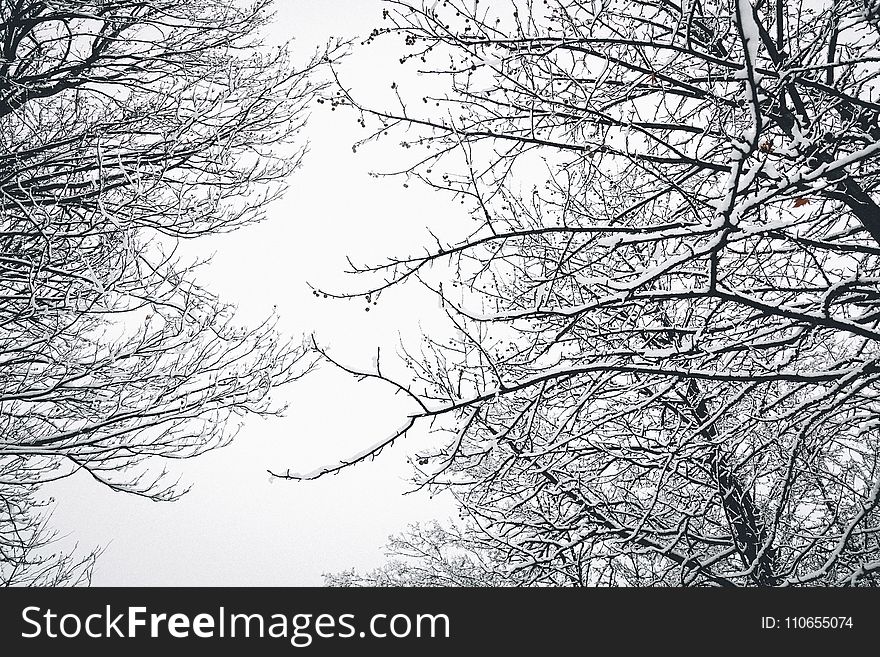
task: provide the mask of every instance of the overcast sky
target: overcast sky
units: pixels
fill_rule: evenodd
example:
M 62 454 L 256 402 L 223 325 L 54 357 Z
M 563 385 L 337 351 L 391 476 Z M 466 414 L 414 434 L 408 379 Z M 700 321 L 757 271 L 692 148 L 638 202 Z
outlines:
M 429 499 L 425 493 L 409 494 L 407 455 L 414 451 L 421 437 L 416 435 L 386 452 L 378 460 L 316 482 L 286 482 L 269 478 L 266 469 L 305 471 L 350 455 L 391 432 L 409 409 L 383 387 L 355 381 L 327 368 L 275 395 L 291 403 L 286 418 L 249 421 L 232 446 L 180 464 L 183 480 L 193 485 L 192 491 L 173 504 L 161 504 L 104 490 L 82 475 L 46 487 L 57 503 L 52 523 L 84 549 L 105 546 L 92 583 L 99 585 L 320 585 L 322 573 L 353 567 L 371 568 L 384 561 L 380 550 L 388 535 L 414 522 L 453 514 L 449 499 Z M 200 280 L 227 301 L 238 304 L 241 319 L 256 322 L 277 307 L 283 329 L 295 338 L 312 332 L 340 358 L 355 365 L 368 365 L 378 345 L 390 351 L 400 339 L 411 339 L 438 316 L 437 302 L 414 289 L 387 296 L 367 314 L 363 303 L 315 299 L 306 283 L 340 287 L 347 255 L 363 263 L 408 251 L 425 239 L 425 227 L 457 221 L 460 209 L 437 195 L 393 179 L 374 179 L 367 174 L 401 160 L 390 144 L 352 154 L 351 144 L 364 133 L 351 116 L 317 105 L 306 132 L 312 148 L 285 198 L 270 208 L 267 222 L 234 235 L 197 243 L 200 252 L 215 253 L 213 263 L 200 273 Z M 271 39 L 296 38 L 295 49 L 304 60 L 312 47 L 332 35 L 366 34 L 381 21 L 380 0 L 281 0 Z M 345 78 L 374 88 L 386 87 L 390 60 L 381 48 L 373 54 L 359 52 L 340 67 Z

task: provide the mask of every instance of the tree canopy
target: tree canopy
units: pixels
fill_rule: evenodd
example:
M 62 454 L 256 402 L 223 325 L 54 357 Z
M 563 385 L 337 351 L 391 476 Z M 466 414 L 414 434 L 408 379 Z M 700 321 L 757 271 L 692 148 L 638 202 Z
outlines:
M 338 296 L 385 293 L 412 282 L 439 296 L 457 338 L 432 339 L 404 356 L 411 374 L 364 371 L 410 397 L 414 409 L 405 429 L 338 468 L 370 457 L 420 423 L 440 420 L 450 436 L 442 448 L 418 456 L 420 485 L 454 491 L 465 516 L 464 539 L 443 538 L 495 563 L 493 574 L 522 584 L 697 585 L 872 585 L 880 565 L 880 473 L 878 383 L 880 376 L 880 207 L 875 200 L 880 174 L 879 34 L 874 16 L 860 2 L 767 0 L 548 2 L 452 0 L 434 3 L 391 2 L 369 41 L 392 40 L 403 70 L 416 69 L 431 80 L 428 92 L 404 73 L 388 106 L 367 105 L 341 78 L 335 102 L 351 107 L 375 131 L 364 142 L 401 139 L 412 156 L 399 174 L 463 201 L 473 218 L 473 230 L 360 271 L 361 286 Z M 425 546 L 427 534 L 415 532 L 399 540 Z M 391 548 L 424 568 L 423 558 Z
M 260 219 L 265 205 L 280 194 L 304 150 L 299 134 L 308 104 L 320 86 L 309 74 L 335 52 L 334 44 L 300 65 L 293 64 L 288 47 L 262 45 L 259 35 L 271 16 L 269 0 L 259 0 L 247 6 L 214 0 L 0 0 L 0 331 L 0 584 L 54 584 L 87 581 L 92 557 L 53 553 L 39 490 L 43 483 L 81 471 L 112 489 L 167 501 L 184 491 L 164 476 L 161 460 L 186 458 L 229 442 L 244 415 L 279 412 L 267 396 L 270 389 L 301 374 L 303 350 L 277 333 L 272 317 L 259 326 L 237 326 L 232 308 L 196 283 L 195 263 L 177 255 L 181 241 L 235 229 Z

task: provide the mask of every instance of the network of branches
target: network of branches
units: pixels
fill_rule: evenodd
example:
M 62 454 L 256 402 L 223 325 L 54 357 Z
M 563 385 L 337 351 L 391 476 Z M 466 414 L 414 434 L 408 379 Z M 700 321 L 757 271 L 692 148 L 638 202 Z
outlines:
M 434 572 L 482 573 L 486 581 L 541 585 L 713 585 L 724 586 L 874 585 L 880 565 L 880 343 L 880 208 L 874 199 L 880 179 L 880 47 L 875 10 L 851 0 L 526 1 L 449 0 L 421 5 L 392 1 L 369 40 L 395 44 L 402 71 L 388 106 L 369 106 L 343 77 L 334 102 L 350 107 L 373 132 L 365 141 L 402 140 L 412 158 L 400 174 L 465 202 L 474 229 L 453 239 L 438 239 L 421 253 L 358 270 L 365 287 L 351 292 L 377 294 L 413 281 L 440 296 L 454 334 L 406 353 L 410 376 L 364 371 L 411 398 L 414 410 L 405 429 L 346 463 L 309 474 L 314 477 L 372 456 L 421 422 L 438 420 L 449 436 L 438 450 L 417 455 L 419 484 L 453 491 L 463 511 L 461 527 L 410 533 L 391 546 L 399 565 L 373 574 L 373 583 L 431 572 L 425 559 L 451 549 L 456 557 Z
M 304 121 L 304 108 L 318 89 L 309 73 L 335 52 L 333 44 L 300 67 L 293 64 L 287 48 L 262 45 L 259 34 L 271 17 L 269 0 L 259 0 L 247 6 L 215 0 L 0 0 L 0 584 L 51 584 L 87 582 L 94 555 L 76 556 L 53 549 L 54 534 L 48 526 L 40 487 L 48 481 L 83 472 L 111 489 L 167 501 L 184 490 L 165 478 L 161 460 L 186 458 L 229 442 L 244 415 L 277 413 L 268 390 L 301 374 L 303 350 L 279 336 L 271 319 L 256 327 L 237 326 L 231 309 L 194 281 L 195 263 L 176 256 L 182 240 L 233 230 L 261 218 L 265 204 L 282 192 L 303 151 L 296 136 Z

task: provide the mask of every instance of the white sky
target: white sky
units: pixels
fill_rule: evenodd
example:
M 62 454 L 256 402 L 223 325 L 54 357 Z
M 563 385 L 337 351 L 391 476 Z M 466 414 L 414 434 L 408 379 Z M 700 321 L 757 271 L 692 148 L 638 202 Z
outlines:
M 286 418 L 269 420 L 251 419 L 232 446 L 180 464 L 184 481 L 194 484 L 192 491 L 176 503 L 161 504 L 104 490 L 82 475 L 54 484 L 48 489 L 57 502 L 52 524 L 85 549 L 107 546 L 95 570 L 94 585 L 320 585 L 321 574 L 351 567 L 370 568 L 383 562 L 381 548 L 387 537 L 414 521 L 453 515 L 448 499 L 431 500 L 423 493 L 409 495 L 407 455 L 416 450 L 418 434 L 383 454 L 379 460 L 315 482 L 286 482 L 269 478 L 266 469 L 306 471 L 356 452 L 397 428 L 407 408 L 384 387 L 354 381 L 327 368 L 274 396 L 291 402 Z M 390 354 L 400 335 L 411 338 L 437 318 L 436 302 L 415 290 L 387 295 L 366 314 L 363 303 L 315 299 L 305 281 L 331 286 L 340 282 L 346 254 L 361 262 L 376 262 L 389 255 L 406 253 L 425 239 L 425 225 L 439 226 L 459 219 L 460 207 L 439 196 L 393 179 L 372 179 L 367 172 L 404 161 L 390 144 L 352 154 L 351 145 L 363 132 L 350 115 L 330 111 L 327 105 L 317 106 L 306 132 L 312 149 L 285 199 L 273 205 L 265 223 L 228 236 L 194 244 L 203 253 L 217 252 L 212 263 L 199 278 L 226 301 L 238 304 L 242 319 L 255 321 L 277 308 L 284 330 L 295 336 L 313 331 L 341 360 L 368 367 L 378 344 Z M 278 0 L 279 13 L 272 37 L 296 37 L 296 51 L 303 56 L 331 34 L 366 34 L 381 22 L 380 0 Z M 359 54 L 340 69 L 349 79 L 384 89 L 390 60 Z

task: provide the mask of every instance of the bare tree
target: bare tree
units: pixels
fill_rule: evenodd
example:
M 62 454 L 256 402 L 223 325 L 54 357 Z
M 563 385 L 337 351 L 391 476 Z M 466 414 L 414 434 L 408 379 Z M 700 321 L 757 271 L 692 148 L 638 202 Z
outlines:
M 300 67 L 293 65 L 287 47 L 263 46 L 258 35 L 271 16 L 269 0 L 259 0 L 246 7 L 218 1 L 116 0 L 72 1 L 0 0 L 0 407 L 0 583 L 74 583 L 88 577 L 88 561 L 45 552 L 53 537 L 37 500 L 40 484 L 81 471 L 110 488 L 159 500 L 172 500 L 184 490 L 166 480 L 156 461 L 189 457 L 229 442 L 244 415 L 279 413 L 268 397 L 270 389 L 301 374 L 303 350 L 277 334 L 273 319 L 251 328 L 236 326 L 231 309 L 193 281 L 194 264 L 175 256 L 182 240 L 232 230 L 260 219 L 265 204 L 279 195 L 303 151 L 296 139 L 307 105 L 319 87 L 309 74 L 336 51 L 335 43 Z
M 422 420 L 443 419 L 450 436 L 443 449 L 419 456 L 421 484 L 453 490 L 475 531 L 490 544 L 502 570 L 532 584 L 723 585 L 874 585 L 880 564 L 880 475 L 878 381 L 880 374 L 880 210 L 874 196 L 880 180 L 879 34 L 871 7 L 847 0 L 804 2 L 756 0 L 482 2 L 463 0 L 419 5 L 391 1 L 373 39 L 400 39 L 401 62 L 432 78 L 431 94 L 395 82 L 396 107 L 366 107 L 341 83 L 336 100 L 378 128 L 365 143 L 389 134 L 417 154 L 400 174 L 461 199 L 474 218 L 473 230 L 360 273 L 377 281 L 356 292 L 374 295 L 413 280 L 439 296 L 458 337 L 432 340 L 406 357 L 412 376 L 376 370 L 356 374 L 380 378 L 412 399 L 414 411 L 402 431 L 350 461 L 368 459 Z

